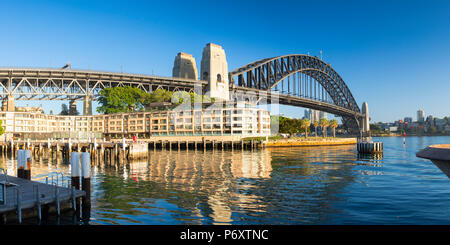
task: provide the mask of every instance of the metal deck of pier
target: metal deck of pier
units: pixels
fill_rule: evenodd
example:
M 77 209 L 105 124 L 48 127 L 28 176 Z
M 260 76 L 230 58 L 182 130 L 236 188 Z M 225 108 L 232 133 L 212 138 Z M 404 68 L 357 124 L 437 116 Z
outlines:
M 21 195 L 20 200 L 20 209 L 23 210 L 38 207 L 38 203 L 42 206 L 60 203 L 69 202 L 74 198 L 79 198 L 85 196 L 85 192 L 80 190 L 74 190 L 72 195 L 72 189 L 64 187 L 32 181 L 8 175 L 0 174 L 0 183 L 6 183 L 6 199 L 4 204 L 0 203 L 0 215 L 12 212 L 16 212 L 18 209 L 18 204 L 17 189 Z M 39 198 L 38 200 L 37 189 L 39 189 Z

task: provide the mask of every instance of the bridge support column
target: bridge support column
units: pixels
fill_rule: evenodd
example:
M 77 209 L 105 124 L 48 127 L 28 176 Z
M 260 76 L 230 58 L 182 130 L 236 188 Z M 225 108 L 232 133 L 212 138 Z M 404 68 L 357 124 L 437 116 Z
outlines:
M 15 111 L 15 105 L 14 100 L 15 100 L 13 95 L 7 95 L 7 97 L 3 100 L 2 105 L 2 111 L 6 111 L 13 112 Z
M 92 115 L 92 103 L 91 98 L 90 96 L 86 96 L 84 99 L 83 110 L 83 115 Z
M 370 131 L 370 125 L 369 123 L 370 119 L 368 105 L 365 101 L 364 103 L 363 101 L 362 108 L 361 112 L 366 115 L 361 119 L 361 128 L 363 133 L 366 133 Z

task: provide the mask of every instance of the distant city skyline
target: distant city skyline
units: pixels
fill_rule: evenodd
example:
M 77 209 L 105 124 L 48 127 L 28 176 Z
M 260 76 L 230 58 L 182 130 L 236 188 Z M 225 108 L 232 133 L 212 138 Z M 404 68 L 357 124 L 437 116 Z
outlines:
M 7 33 L 0 41 L 0 67 L 61 67 L 71 61 L 72 69 L 85 69 L 171 76 L 175 56 L 180 52 L 190 53 L 199 63 L 202 50 L 206 43 L 212 42 L 221 45 L 225 50 L 230 71 L 251 62 L 264 58 L 294 53 L 312 54 L 321 57 L 337 71 L 347 84 L 360 107 L 364 101 L 368 103 L 371 114 L 371 122 L 391 122 L 406 117 L 414 117 L 419 108 L 424 110 L 426 115 L 442 118 L 450 114 L 448 103 L 450 55 L 450 33 L 447 28 L 450 24 L 450 1 L 435 1 L 431 4 L 426 1 L 349 1 L 345 2 L 325 1 L 318 2 L 288 1 L 273 4 L 251 1 L 239 2 L 239 12 L 234 2 L 182 1 L 176 2 L 110 1 L 106 4 L 100 1 L 7 1 L 2 2 L 3 13 L 0 17 L 0 25 Z M 51 110 L 56 114 L 60 112 L 62 102 L 34 101 L 16 101 L 17 106 L 34 106 L 43 105 L 46 113 Z M 303 117 L 304 109 L 281 105 L 278 112 L 291 117 Z M 82 101 L 78 103 L 78 111 L 82 112 Z M 282 13 L 283 18 L 273 13 Z

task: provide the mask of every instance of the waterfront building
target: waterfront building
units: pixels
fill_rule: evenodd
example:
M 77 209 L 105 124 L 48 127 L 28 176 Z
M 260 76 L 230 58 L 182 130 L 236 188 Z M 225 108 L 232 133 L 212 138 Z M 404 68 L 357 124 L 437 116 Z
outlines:
M 99 138 L 108 137 L 117 138 L 137 136 L 143 138 L 154 136 L 225 135 L 241 135 L 246 137 L 255 136 L 265 136 L 270 135 L 270 115 L 269 111 L 240 104 L 236 104 L 231 107 L 219 107 L 211 106 L 206 108 L 176 109 L 169 109 L 169 103 L 158 103 L 147 111 L 130 113 L 98 115 L 65 116 L 59 115 L 49 115 L 38 112 L 0 112 L 0 118 L 3 122 L 5 133 L 2 139 L 19 138 L 41 139 L 54 138 L 90 138 L 95 137 Z
M 433 117 L 434 116 L 431 115 L 427 116 L 427 117 L 425 121 L 426 125 L 429 126 L 434 126 L 434 122 Z
M 449 125 L 445 125 L 444 129 L 445 133 L 450 133 L 450 125 L 448 124 Z
M 404 120 L 404 122 L 411 123 L 413 122 L 413 118 L 411 117 L 405 117 Z
M 425 115 L 423 110 L 421 109 L 420 108 L 417 112 L 417 122 L 423 123 L 425 118 Z
M 390 132 L 397 132 L 398 131 L 398 127 L 396 126 L 390 126 L 389 129 Z
M 445 130 L 444 129 L 447 124 L 447 121 L 444 119 L 435 118 L 434 120 L 434 124 L 439 131 Z

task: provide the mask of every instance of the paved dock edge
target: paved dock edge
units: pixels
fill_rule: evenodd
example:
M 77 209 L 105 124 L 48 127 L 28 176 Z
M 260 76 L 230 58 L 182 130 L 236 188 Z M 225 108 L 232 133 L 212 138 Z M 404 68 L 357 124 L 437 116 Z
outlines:
M 330 146 L 347 145 L 356 144 L 358 139 L 354 138 L 338 138 L 336 139 L 326 139 L 318 141 L 316 140 L 312 141 L 304 140 L 288 140 L 290 139 L 284 140 L 269 141 L 266 143 L 266 147 L 298 147 L 319 146 Z

